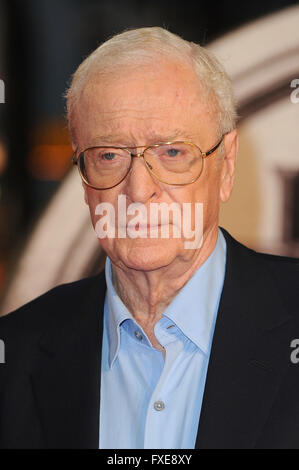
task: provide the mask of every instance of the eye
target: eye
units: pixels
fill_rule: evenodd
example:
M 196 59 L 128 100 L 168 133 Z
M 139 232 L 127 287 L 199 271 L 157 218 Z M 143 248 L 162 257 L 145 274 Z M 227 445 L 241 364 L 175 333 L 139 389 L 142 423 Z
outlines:
M 109 161 L 114 159 L 116 155 L 115 153 L 111 152 L 107 152 L 108 153 L 104 153 L 102 156 L 102 158 Z
M 176 157 L 180 152 L 179 150 L 174 148 L 171 148 L 167 150 L 167 155 L 171 157 Z

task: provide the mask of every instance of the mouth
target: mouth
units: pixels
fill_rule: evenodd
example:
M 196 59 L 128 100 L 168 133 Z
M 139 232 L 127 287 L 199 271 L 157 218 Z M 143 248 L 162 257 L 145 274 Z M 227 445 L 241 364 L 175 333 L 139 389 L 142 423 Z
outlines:
M 150 224 L 145 224 L 137 223 L 132 227 L 128 227 L 127 231 L 129 238 L 157 239 L 169 239 L 173 238 L 172 234 L 172 230 L 170 227 L 171 224 L 156 224 L 158 225 Z
M 135 226 L 136 230 L 140 230 L 142 231 L 147 230 L 156 229 L 162 226 L 161 224 L 156 225 L 150 224 L 143 224 L 137 223 Z
M 133 229 L 137 231 L 138 230 L 146 230 L 155 229 L 163 227 L 173 225 L 169 223 L 167 224 L 144 224 L 137 222 L 137 223 L 130 225 L 130 223 L 124 224 L 125 225 L 120 224 L 119 227 L 122 229 Z

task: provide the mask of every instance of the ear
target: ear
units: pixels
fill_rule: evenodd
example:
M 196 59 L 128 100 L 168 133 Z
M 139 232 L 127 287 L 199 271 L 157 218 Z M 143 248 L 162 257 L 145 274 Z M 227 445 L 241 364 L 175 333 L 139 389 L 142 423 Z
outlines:
M 84 199 L 85 203 L 89 206 L 88 197 L 87 191 L 87 187 L 82 180 L 82 185 L 84 192 Z
M 221 172 L 220 191 L 220 200 L 225 203 L 230 197 L 233 188 L 235 173 L 237 153 L 238 151 L 238 134 L 237 129 L 235 129 L 224 136 L 224 141 L 225 153 L 224 158 L 222 164 Z
M 78 146 L 78 145 L 72 138 L 71 144 L 73 152 L 75 152 L 77 150 Z

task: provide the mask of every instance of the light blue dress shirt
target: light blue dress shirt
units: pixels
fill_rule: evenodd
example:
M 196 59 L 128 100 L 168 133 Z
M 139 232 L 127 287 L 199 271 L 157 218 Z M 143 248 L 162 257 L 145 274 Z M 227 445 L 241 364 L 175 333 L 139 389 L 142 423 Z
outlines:
M 219 229 L 218 240 L 212 253 L 167 307 L 154 329 L 156 338 L 166 350 L 165 360 L 162 352 L 154 348 L 146 335 L 117 295 L 112 283 L 111 262 L 107 257 L 106 273 L 107 291 L 104 309 L 104 323 L 102 353 L 100 421 L 100 449 L 192 449 L 195 445 L 211 347 L 218 308 L 224 280 L 226 259 L 226 243 L 222 233 Z

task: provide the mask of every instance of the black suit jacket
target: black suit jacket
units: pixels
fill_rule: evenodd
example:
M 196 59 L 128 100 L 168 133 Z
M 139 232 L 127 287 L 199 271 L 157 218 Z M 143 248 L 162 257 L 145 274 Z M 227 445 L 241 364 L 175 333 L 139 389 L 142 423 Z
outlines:
M 196 443 L 196 448 L 299 448 L 299 365 L 291 361 L 291 342 L 299 337 L 299 260 L 257 253 L 236 242 L 227 232 L 223 231 L 227 242 L 227 258 L 225 280 L 218 313 Z M 101 355 L 103 308 L 106 288 L 104 273 L 100 275 L 57 287 L 0 320 L 0 339 L 4 340 L 6 348 L 6 365 L 0 365 L 0 448 L 98 448 Z M 110 426 L 119 426 L 117 421 Z

